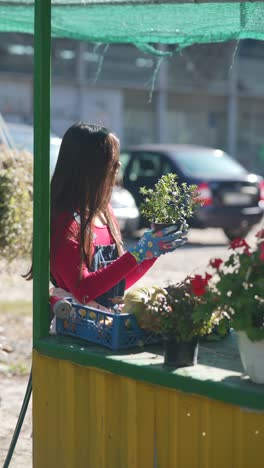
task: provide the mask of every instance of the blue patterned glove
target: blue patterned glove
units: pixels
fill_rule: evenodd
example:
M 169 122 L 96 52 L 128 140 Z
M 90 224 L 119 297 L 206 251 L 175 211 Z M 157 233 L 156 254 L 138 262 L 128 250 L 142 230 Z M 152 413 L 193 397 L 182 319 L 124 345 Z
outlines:
M 185 244 L 187 240 L 186 236 L 187 230 L 181 231 L 175 231 L 175 226 L 171 226 L 162 229 L 158 231 L 150 230 L 146 231 L 138 242 L 133 248 L 129 250 L 131 254 L 135 257 L 137 263 L 141 263 L 143 260 L 147 259 L 156 258 L 163 254 L 174 251 L 177 248 Z

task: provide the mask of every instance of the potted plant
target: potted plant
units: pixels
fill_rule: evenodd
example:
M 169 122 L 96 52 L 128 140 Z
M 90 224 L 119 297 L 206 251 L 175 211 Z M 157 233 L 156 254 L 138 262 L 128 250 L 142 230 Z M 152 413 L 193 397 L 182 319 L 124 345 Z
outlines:
M 164 227 L 164 225 L 177 225 L 179 230 L 188 218 L 192 217 L 197 208 L 203 204 L 199 199 L 199 196 L 196 185 L 189 185 L 186 183 L 178 184 L 177 175 L 172 173 L 167 174 L 162 176 L 154 186 L 152 190 L 145 187 L 140 187 L 140 192 L 143 197 L 143 202 L 140 204 L 139 209 L 142 216 L 151 223 L 152 229 Z
M 221 259 L 214 259 L 210 260 L 209 265 L 213 272 L 213 276 L 200 293 L 201 300 L 197 307 L 197 316 L 201 317 L 209 313 L 213 310 L 221 311 L 229 322 L 231 327 L 235 330 L 238 337 L 238 346 L 242 363 L 245 371 L 254 382 L 259 383 L 264 383 L 264 228 L 256 234 L 256 241 L 254 246 L 250 246 L 244 239 L 238 238 L 231 242 L 229 248 L 232 254 L 224 261 Z
M 140 298 L 136 291 L 127 293 L 125 300 L 129 310 L 135 314 L 140 327 L 161 335 L 164 345 L 164 364 L 176 368 L 194 365 L 197 361 L 199 338 L 209 333 L 218 321 L 218 314 L 207 315 L 205 319 L 199 317 L 197 321 L 194 314 L 196 304 L 200 301 L 199 297 L 193 294 L 192 287 L 192 278 L 188 277 L 183 281 L 175 284 L 171 284 L 163 289 L 158 289 L 152 294 L 142 296 L 140 306 Z M 133 301 L 136 301 L 136 307 L 133 307 Z

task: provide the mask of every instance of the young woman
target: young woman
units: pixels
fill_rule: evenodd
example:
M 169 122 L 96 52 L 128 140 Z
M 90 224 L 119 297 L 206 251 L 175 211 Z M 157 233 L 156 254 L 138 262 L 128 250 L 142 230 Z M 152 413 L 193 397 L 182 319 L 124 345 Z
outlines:
M 119 142 L 116 136 L 103 127 L 96 126 L 83 123 L 77 123 L 70 127 L 65 134 L 62 141 L 58 159 L 51 183 L 51 245 L 50 266 L 52 282 L 55 286 L 65 290 L 76 298 L 80 303 L 87 304 L 95 301 L 105 307 L 111 307 L 115 302 L 116 298 L 123 295 L 125 290 L 131 286 L 146 273 L 160 255 L 174 250 L 186 242 L 185 233 L 173 231 L 173 228 L 167 228 L 157 232 L 147 231 L 135 246 L 130 251 L 124 252 L 119 228 L 112 209 L 109 203 L 116 176 L 120 165 L 119 158 Z

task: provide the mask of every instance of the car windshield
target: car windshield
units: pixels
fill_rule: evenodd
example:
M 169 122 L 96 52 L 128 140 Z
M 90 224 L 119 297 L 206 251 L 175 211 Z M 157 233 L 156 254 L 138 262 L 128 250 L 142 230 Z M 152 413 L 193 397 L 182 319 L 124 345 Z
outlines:
M 207 151 L 200 150 L 198 151 L 187 151 L 175 153 L 175 158 L 180 168 L 185 175 L 200 178 L 217 178 L 223 176 L 230 176 L 243 175 L 247 173 L 246 169 L 242 166 L 239 163 L 224 152 L 220 150 L 213 150 Z

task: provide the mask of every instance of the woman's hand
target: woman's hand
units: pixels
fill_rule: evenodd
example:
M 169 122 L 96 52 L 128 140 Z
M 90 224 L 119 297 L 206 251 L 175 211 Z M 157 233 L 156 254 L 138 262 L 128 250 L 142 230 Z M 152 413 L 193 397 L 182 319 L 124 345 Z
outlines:
M 156 258 L 162 255 L 173 251 L 177 248 L 183 245 L 187 242 L 187 228 L 182 231 L 175 231 L 175 226 L 171 226 L 162 229 L 158 231 L 150 230 L 146 231 L 136 245 L 136 246 L 130 249 L 130 253 L 136 258 L 137 263 L 141 263 L 143 260 L 147 259 Z

